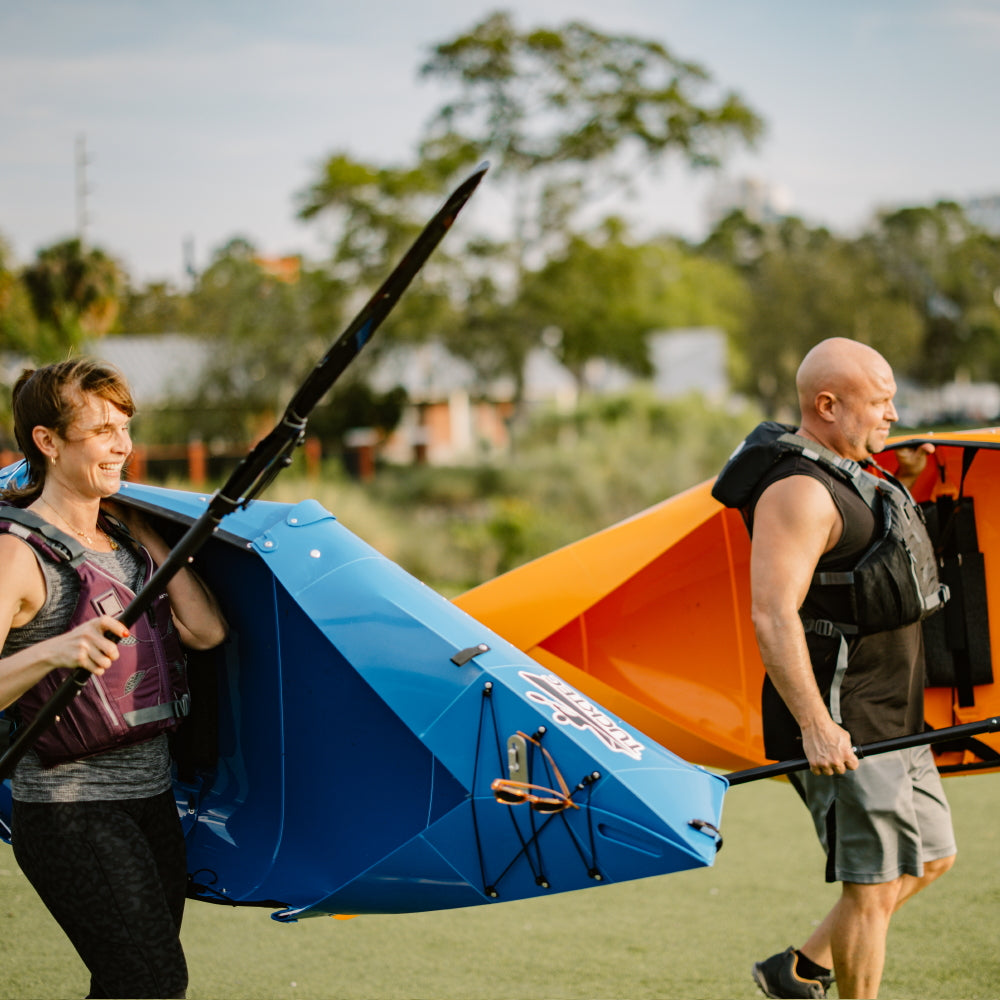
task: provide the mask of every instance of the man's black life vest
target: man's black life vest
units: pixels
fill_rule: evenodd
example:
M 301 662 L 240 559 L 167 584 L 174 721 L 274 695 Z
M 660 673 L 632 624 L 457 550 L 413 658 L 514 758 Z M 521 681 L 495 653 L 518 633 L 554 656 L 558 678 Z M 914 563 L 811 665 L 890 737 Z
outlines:
M 839 456 L 813 441 L 796 434 L 792 426 L 769 421 L 761 423 L 734 451 L 713 487 L 712 495 L 726 506 L 740 509 L 749 525 L 749 505 L 762 478 L 779 461 L 791 454 L 801 455 L 819 464 L 825 471 L 851 485 L 875 515 L 879 529 L 875 540 L 850 571 L 837 573 L 816 572 L 811 587 L 846 587 L 852 619 L 847 622 L 803 621 L 806 630 L 829 635 L 870 634 L 902 627 L 922 620 L 940 608 L 948 598 L 948 589 L 939 582 L 937 559 L 924 522 L 923 513 L 899 481 L 881 478 L 866 471 L 860 463 Z
M 117 747 L 138 743 L 178 726 L 190 707 L 185 655 L 171 617 L 169 601 L 165 593 L 157 596 L 149 610 L 130 627 L 130 636 L 118 643 L 119 657 L 102 676 L 92 675 L 55 722 L 39 736 L 33 747 L 46 766 L 85 757 Z M 87 551 L 81 544 L 30 511 L 0 503 L 0 531 L 12 533 L 31 545 L 44 559 L 73 567 L 79 579 L 80 591 L 68 630 L 101 614 L 118 616 L 136 595 L 128 587 L 87 559 Z M 28 724 L 71 671 L 62 668 L 53 670 L 17 700 L 21 724 Z M 143 585 L 149 581 L 154 567 L 146 550 L 135 546 L 145 565 Z

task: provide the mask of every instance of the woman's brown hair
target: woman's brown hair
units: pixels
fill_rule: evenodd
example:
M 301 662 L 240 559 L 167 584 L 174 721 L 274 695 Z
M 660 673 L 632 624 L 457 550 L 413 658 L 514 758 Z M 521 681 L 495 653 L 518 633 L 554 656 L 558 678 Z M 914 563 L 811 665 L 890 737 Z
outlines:
M 76 358 L 33 370 L 25 368 L 12 390 L 12 406 L 15 438 L 29 466 L 28 482 L 20 487 L 9 487 L 0 494 L 5 499 L 20 505 L 32 502 L 41 492 L 44 485 L 47 466 L 46 460 L 33 439 L 33 429 L 38 426 L 49 428 L 61 437 L 65 437 L 85 394 L 93 394 L 107 400 L 131 418 L 135 411 L 134 401 L 124 376 L 113 365 L 91 358 Z

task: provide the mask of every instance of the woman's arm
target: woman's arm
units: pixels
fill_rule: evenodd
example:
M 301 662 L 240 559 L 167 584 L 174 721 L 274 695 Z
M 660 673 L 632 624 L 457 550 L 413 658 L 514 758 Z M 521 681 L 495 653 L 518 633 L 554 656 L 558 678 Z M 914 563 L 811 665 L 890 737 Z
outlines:
M 224 641 L 228 633 L 228 626 L 214 596 L 192 568 L 186 567 L 178 571 L 167 584 L 173 618 L 184 646 L 197 650 L 211 649 Z M 159 567 L 171 551 L 164 540 L 138 511 L 120 504 L 104 503 L 104 507 L 124 524 L 132 535 L 149 553 L 155 565 Z
M 6 708 L 54 669 L 82 667 L 98 675 L 102 674 L 119 655 L 117 644 L 104 635 L 107 631 L 125 639 L 129 630 L 120 622 L 106 615 L 86 622 L 66 633 L 38 643 L 0 660 L 0 708 Z M 45 582 L 34 555 L 26 544 L 11 535 L 1 534 L 0 539 L 0 566 L 4 567 L 0 579 L 0 648 L 5 641 L 11 628 L 21 626 L 32 620 L 45 601 Z

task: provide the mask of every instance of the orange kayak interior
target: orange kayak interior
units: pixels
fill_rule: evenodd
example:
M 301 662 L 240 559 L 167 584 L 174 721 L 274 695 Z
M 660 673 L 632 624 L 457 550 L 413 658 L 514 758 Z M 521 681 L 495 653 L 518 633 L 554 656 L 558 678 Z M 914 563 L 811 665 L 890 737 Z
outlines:
M 598 702 L 687 761 L 732 771 L 764 763 L 759 696 L 764 673 L 750 617 L 749 540 L 741 516 L 711 498 L 709 480 L 604 530 L 515 569 L 460 596 L 455 603 Z M 982 640 L 973 646 L 978 663 L 972 676 L 946 677 L 926 689 L 926 722 L 935 729 L 1000 714 L 1000 692 L 993 680 L 991 652 L 1000 644 L 1000 428 L 963 432 L 912 435 L 892 440 L 877 462 L 891 472 L 895 470 L 894 448 L 928 442 L 936 447 L 912 489 L 915 498 L 929 508 L 965 509 L 974 526 L 984 593 L 957 595 Z M 935 752 L 944 773 L 1000 769 L 1000 733 Z

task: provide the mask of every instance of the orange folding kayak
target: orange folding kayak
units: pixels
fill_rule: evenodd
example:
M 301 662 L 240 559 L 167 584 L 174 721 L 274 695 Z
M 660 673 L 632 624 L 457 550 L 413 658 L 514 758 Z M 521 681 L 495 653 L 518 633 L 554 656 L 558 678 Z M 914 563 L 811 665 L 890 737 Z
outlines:
M 763 763 L 760 699 L 763 670 L 750 617 L 749 541 L 741 516 L 712 499 L 710 480 L 604 530 L 518 568 L 462 595 L 455 603 L 547 667 L 681 757 L 704 766 L 738 769 Z M 925 714 L 928 727 L 936 729 L 1000 715 L 1000 696 L 992 657 L 1000 642 L 1000 428 L 919 435 L 894 438 L 877 462 L 894 472 L 896 448 L 929 442 L 936 448 L 911 491 L 924 510 L 939 553 L 941 575 L 953 595 L 945 609 L 924 622 L 929 664 Z M 943 774 L 1000 769 L 1000 733 L 934 747 Z

